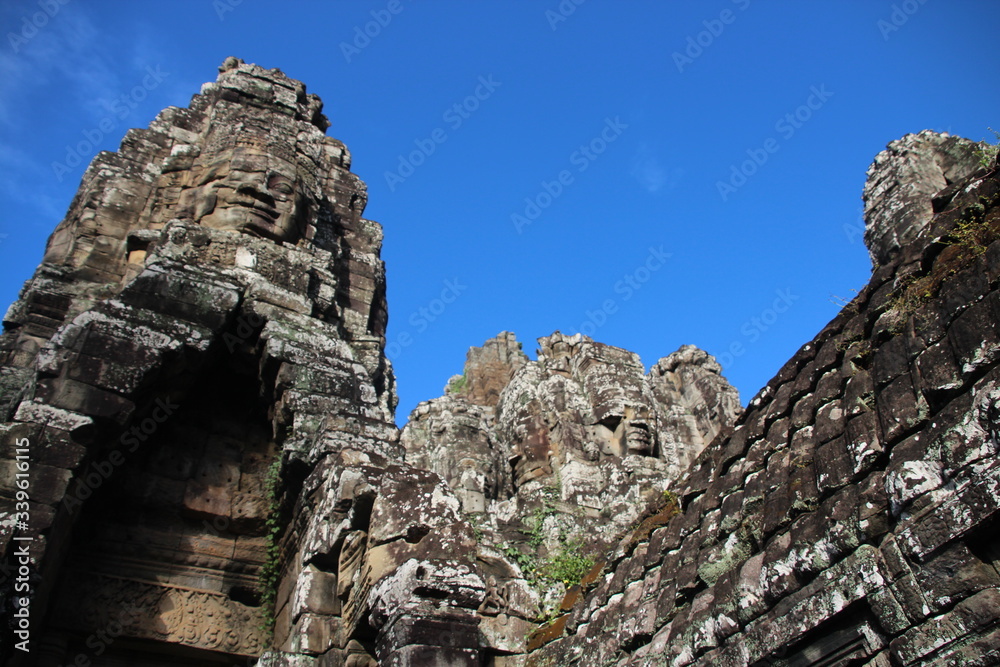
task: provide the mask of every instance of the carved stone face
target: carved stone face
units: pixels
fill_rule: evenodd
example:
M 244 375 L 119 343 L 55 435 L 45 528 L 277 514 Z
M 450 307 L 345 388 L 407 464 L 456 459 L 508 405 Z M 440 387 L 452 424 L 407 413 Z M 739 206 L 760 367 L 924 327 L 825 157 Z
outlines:
M 279 241 L 296 242 L 303 234 L 308 206 L 301 182 L 295 165 L 255 148 L 239 147 L 221 153 L 200 170 L 194 172 L 194 186 L 182 193 L 181 205 L 197 223 L 214 229 L 239 231 Z
M 626 423 L 625 434 L 626 432 L 626 444 L 628 453 L 649 456 L 653 454 L 653 445 L 652 436 L 647 423 L 631 420 Z

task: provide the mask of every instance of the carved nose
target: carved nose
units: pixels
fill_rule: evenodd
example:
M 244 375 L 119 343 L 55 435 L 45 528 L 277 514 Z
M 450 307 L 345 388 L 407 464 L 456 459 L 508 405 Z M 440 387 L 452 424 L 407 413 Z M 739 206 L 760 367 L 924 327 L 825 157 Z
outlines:
M 276 203 L 273 197 L 268 191 L 265 183 L 263 179 L 248 182 L 246 181 L 242 182 L 237 188 L 237 193 L 249 196 L 273 207 Z

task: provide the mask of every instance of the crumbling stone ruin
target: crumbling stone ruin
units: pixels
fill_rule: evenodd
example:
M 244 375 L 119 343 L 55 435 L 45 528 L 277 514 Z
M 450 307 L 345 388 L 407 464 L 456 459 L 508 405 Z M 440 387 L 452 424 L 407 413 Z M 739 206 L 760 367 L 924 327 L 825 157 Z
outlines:
M 475 524 L 480 548 L 515 561 L 538 595 L 543 617 L 557 612 L 565 591 L 590 571 L 623 532 L 660 509 L 669 485 L 713 435 L 734 419 L 740 407 L 736 391 L 721 377 L 719 365 L 704 352 L 690 345 L 659 361 L 646 376 L 636 354 L 595 342 L 579 334 L 571 337 L 557 333 L 540 340 L 537 361 L 528 360 L 512 333 L 506 332 L 469 351 L 464 374 L 451 380 L 444 396 L 418 405 L 400 435 L 407 463 L 438 473 L 460 499 L 462 512 Z
M 730 430 L 714 440 L 670 487 L 681 501 L 676 517 L 650 533 L 625 536 L 595 586 L 548 630 L 552 641 L 529 656 L 527 665 L 922 665 L 1000 665 L 1000 467 L 998 437 L 1000 414 L 1000 292 L 1000 183 L 995 156 L 986 165 L 982 148 L 963 139 L 924 131 L 891 143 L 870 168 L 864 194 L 869 247 L 876 266 L 870 283 L 814 340 L 804 345 L 752 401 Z
M 147 130 L 129 131 L 118 153 L 101 153 L 84 175 L 79 194 L 50 240 L 43 263 L 6 316 L 2 342 L 6 442 L 30 442 L 29 510 L 23 523 L 16 515 L 15 450 L 5 448 L 3 545 L 9 564 L 22 544 L 29 545 L 32 582 L 30 655 L 4 642 L 10 664 L 69 665 L 79 657 L 97 664 L 242 664 L 275 648 L 269 664 L 307 664 L 306 656 L 328 655 L 327 664 L 427 664 L 437 660 L 478 660 L 494 646 L 512 652 L 525 642 L 512 625 L 496 628 L 491 644 L 480 639 L 478 610 L 490 578 L 508 579 L 512 569 L 503 559 L 479 563 L 473 529 L 459 514 L 459 502 L 439 476 L 405 465 L 393 416 L 395 399 L 392 369 L 382 352 L 386 321 L 384 268 L 379 258 L 381 228 L 364 217 L 366 186 L 349 171 L 350 155 L 343 144 L 326 136 L 320 101 L 284 74 L 229 59 L 186 109 L 166 109 Z
M 996 157 L 970 141 L 932 132 L 906 136 L 875 158 L 865 188 L 866 238 L 875 266 L 871 282 L 814 340 L 806 344 L 744 409 L 713 358 L 687 345 L 645 370 L 637 355 L 578 335 L 541 337 L 534 361 L 508 331 L 469 351 L 463 372 L 396 429 L 394 374 L 384 353 L 387 312 L 381 226 L 362 217 L 368 196 L 344 145 L 329 136 L 320 100 L 284 74 L 229 58 L 186 109 L 170 108 L 92 162 L 39 267 L 6 315 L 0 345 L 0 557 L 5 634 L 0 661 L 10 665 L 261 665 L 289 667 L 607 665 L 1000 665 L 1000 367 L 1000 212 Z

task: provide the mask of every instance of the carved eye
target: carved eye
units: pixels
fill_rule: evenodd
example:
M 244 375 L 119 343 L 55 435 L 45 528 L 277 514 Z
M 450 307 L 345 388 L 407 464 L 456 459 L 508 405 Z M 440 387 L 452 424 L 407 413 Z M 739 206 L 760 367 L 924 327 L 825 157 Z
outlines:
M 290 196 L 294 191 L 292 184 L 280 176 L 272 176 L 268 185 L 271 192 L 277 197 L 286 198 Z

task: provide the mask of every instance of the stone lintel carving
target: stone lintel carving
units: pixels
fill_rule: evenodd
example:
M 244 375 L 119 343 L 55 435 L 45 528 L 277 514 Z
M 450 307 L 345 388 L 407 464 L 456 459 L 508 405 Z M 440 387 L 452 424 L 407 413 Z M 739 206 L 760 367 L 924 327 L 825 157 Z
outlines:
M 73 606 L 64 606 L 57 624 L 65 629 L 88 634 L 103 630 L 126 637 L 161 641 L 242 656 L 257 656 L 265 649 L 268 640 L 262 630 L 263 618 L 260 609 L 237 602 L 220 593 L 162 585 L 99 574 L 74 572 L 67 579 L 67 588 L 61 595 L 78 603 Z

